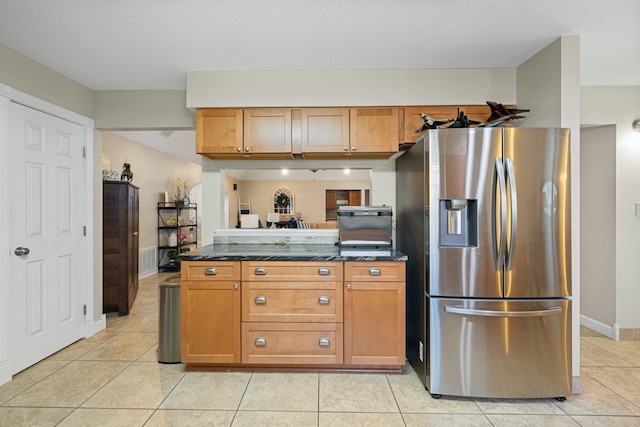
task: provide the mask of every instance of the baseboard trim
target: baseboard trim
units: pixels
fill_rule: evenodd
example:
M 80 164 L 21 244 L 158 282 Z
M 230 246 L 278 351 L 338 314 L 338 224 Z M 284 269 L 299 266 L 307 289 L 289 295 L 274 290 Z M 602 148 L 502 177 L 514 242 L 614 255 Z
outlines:
M 584 315 L 580 315 L 580 325 L 584 326 L 595 331 L 612 339 L 618 342 L 619 338 L 619 328 L 617 324 L 609 325 L 595 320 L 588 317 Z
M 98 321 L 90 320 L 85 321 L 84 338 L 88 338 L 100 331 L 106 329 L 106 315 L 103 313 Z
M 12 363 L 11 360 L 7 360 L 2 363 L 0 363 L 0 386 L 11 381 L 13 376 L 11 372 L 12 372 L 11 367 Z
M 572 394 L 577 395 L 582 394 L 582 377 L 580 376 L 575 376 L 573 377 L 572 378 Z

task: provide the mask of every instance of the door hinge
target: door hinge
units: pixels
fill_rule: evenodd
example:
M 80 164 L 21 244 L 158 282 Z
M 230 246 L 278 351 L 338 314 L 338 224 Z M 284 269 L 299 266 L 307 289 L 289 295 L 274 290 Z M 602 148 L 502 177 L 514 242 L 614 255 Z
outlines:
M 87 156 L 87 151 L 86 147 L 83 147 L 83 158 L 86 158 Z
M 87 237 L 86 236 L 87 228 L 86 226 L 83 226 L 83 236 Z
M 84 305 L 83 306 L 83 315 L 85 315 L 86 317 L 87 312 L 87 308 L 86 304 Z

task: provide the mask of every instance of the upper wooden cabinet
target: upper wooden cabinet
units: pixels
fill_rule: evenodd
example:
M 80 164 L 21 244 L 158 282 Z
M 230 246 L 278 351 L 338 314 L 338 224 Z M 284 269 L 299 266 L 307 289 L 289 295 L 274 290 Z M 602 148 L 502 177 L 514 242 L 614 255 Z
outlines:
M 301 153 L 339 153 L 348 152 L 349 148 L 349 108 L 305 108 L 301 110 Z
M 403 137 L 401 142 L 410 143 L 414 142 L 426 131 L 416 132 L 417 129 L 420 129 L 423 123 L 420 113 L 424 113 L 433 118 L 438 120 L 455 119 L 458 114 L 458 106 L 413 106 L 411 107 L 404 107 L 404 112 Z
M 354 158 L 387 158 L 397 152 L 401 144 L 414 143 L 423 132 L 415 132 L 423 123 L 419 113 L 423 112 L 433 118 L 444 120 L 457 118 L 459 111 L 464 111 L 469 119 L 484 122 L 490 116 L 490 108 L 485 105 L 468 106 L 413 106 L 409 107 L 293 108 L 199 109 L 196 115 L 196 152 L 213 159 L 292 159 L 294 154 L 310 159 L 335 159 L 350 155 Z
M 196 152 L 211 158 L 255 158 L 259 159 L 280 158 L 292 158 L 291 147 L 291 109 L 275 108 L 258 108 L 254 109 L 198 109 L 196 116 Z
M 242 155 L 243 149 L 243 109 L 198 109 L 196 115 L 196 153 L 205 155 L 214 154 Z
M 352 154 L 375 153 L 393 153 L 398 151 L 399 147 L 399 108 L 395 107 L 383 107 L 379 108 L 350 108 L 350 143 L 348 152 Z
M 243 155 L 247 155 L 267 158 L 273 154 L 288 154 L 284 157 L 292 158 L 291 151 L 291 109 L 281 108 L 256 108 L 256 109 L 244 109 L 244 140 Z

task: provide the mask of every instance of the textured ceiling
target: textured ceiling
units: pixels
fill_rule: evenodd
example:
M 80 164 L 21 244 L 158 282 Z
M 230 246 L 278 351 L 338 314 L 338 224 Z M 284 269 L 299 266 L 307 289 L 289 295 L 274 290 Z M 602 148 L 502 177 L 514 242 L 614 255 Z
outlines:
M 0 43 L 33 59 L 94 90 L 163 89 L 185 89 L 187 71 L 216 70 L 296 70 L 515 67 L 561 35 L 579 35 L 581 42 L 581 85 L 640 85 L 640 1 L 636 0 L 535 0 L 524 1 L 502 0 L 280 0 L 276 1 L 226 0 L 120 0 L 103 1 L 72 0 L 0 0 Z

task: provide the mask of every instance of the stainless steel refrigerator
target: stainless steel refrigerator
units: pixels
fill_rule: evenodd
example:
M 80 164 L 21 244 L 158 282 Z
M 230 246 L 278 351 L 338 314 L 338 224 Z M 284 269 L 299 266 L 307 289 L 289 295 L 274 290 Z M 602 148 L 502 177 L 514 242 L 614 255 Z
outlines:
M 442 395 L 507 398 L 565 397 L 571 394 L 571 284 L 570 161 L 569 131 L 565 129 L 521 128 L 432 129 L 396 160 L 397 191 L 396 224 L 396 248 L 407 254 L 407 357 L 429 391 L 435 397 Z

